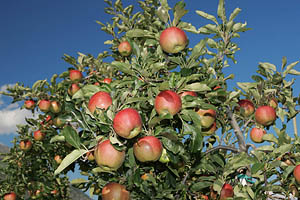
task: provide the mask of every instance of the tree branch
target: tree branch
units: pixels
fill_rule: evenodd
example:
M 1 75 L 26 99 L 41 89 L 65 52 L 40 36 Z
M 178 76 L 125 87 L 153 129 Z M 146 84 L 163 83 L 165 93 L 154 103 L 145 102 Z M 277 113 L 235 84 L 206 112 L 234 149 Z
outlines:
M 227 146 L 221 145 L 218 146 L 214 147 L 206 151 L 205 154 L 206 155 L 214 151 L 222 149 L 224 150 L 228 150 L 234 152 L 234 153 L 238 153 L 240 151 L 234 147 Z

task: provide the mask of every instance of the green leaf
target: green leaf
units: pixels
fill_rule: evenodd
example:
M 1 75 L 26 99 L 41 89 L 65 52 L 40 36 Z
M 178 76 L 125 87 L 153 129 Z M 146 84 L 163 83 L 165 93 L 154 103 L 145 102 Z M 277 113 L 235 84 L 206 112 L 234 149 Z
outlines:
M 126 32 L 126 36 L 131 38 L 142 37 L 155 38 L 154 34 L 148 31 L 140 29 L 134 29 L 130 30 Z
M 291 71 L 290 69 L 288 73 L 294 75 L 300 75 L 300 72 L 294 69 L 291 69 Z
M 197 28 L 190 23 L 184 22 L 181 21 L 178 25 L 177 27 L 182 29 L 183 30 L 193 33 L 198 33 L 200 32 L 196 29 Z
M 58 142 L 62 142 L 65 141 L 65 136 L 61 135 L 57 135 L 53 137 L 52 137 L 50 141 L 50 143 Z
M 209 91 L 212 89 L 206 85 L 206 84 L 198 82 L 197 82 L 195 83 L 194 83 L 187 85 L 183 88 L 183 90 L 190 91 L 200 92 Z
M 282 59 L 282 63 L 281 70 L 282 72 L 285 67 L 287 63 L 287 58 L 284 56 Z
M 194 183 L 191 187 L 191 190 L 196 192 L 199 191 L 204 190 L 202 189 L 207 188 L 211 186 L 212 184 L 212 182 L 205 181 L 201 181 L 201 182 Z
M 79 149 L 80 147 L 80 138 L 77 132 L 73 127 L 69 126 L 65 126 L 63 130 L 61 132 L 64 137 L 65 137 L 66 141 L 74 147 Z
M 113 61 L 111 64 L 118 70 L 119 70 L 124 73 L 127 74 L 131 75 L 136 76 L 135 72 L 134 71 L 130 69 L 130 64 L 128 63 L 121 62 L 117 61 Z
M 271 71 L 276 71 L 276 66 L 273 64 L 265 62 L 264 63 L 260 62 L 259 65 L 259 66 L 263 67 L 266 71 L 273 70 Z
M 205 46 L 208 39 L 207 38 L 202 40 L 199 43 L 193 47 L 189 60 L 191 59 L 195 59 L 195 60 L 199 58 L 199 57 L 205 53 L 203 50 Z
M 259 171 L 263 169 L 265 164 L 263 163 L 254 163 L 251 168 L 251 174 L 255 174 Z
M 282 155 L 288 152 L 290 152 L 293 146 L 293 144 L 285 144 L 283 145 L 282 145 L 279 147 L 273 150 L 275 151 L 272 151 L 276 154 L 278 154 Z
M 133 148 L 131 148 L 133 147 L 129 148 L 128 153 L 129 159 L 129 163 L 131 167 L 135 167 L 137 164 L 136 165 L 135 157 L 133 152 Z
M 239 8 L 235 8 L 235 9 L 231 14 L 229 20 L 229 21 L 233 21 L 238 14 L 240 13 L 241 9 Z
M 300 61 L 295 61 L 297 62 L 294 62 L 290 64 L 286 67 L 286 69 L 283 73 L 283 77 L 284 77 L 296 66 L 299 62 Z M 294 75 L 298 75 L 299 74 L 296 74 Z M 297 71 L 295 72 L 297 73 Z
M 196 10 L 196 13 L 202 17 L 203 17 L 214 22 L 216 24 L 218 24 L 217 19 L 212 15 L 211 15 L 199 10 Z
M 226 22 L 225 8 L 224 1 L 224 0 L 219 0 L 219 2 L 217 12 L 218 17 L 222 19 L 224 23 L 225 22 Z
M 239 86 L 242 90 L 247 91 L 252 88 L 257 88 L 258 83 L 246 82 L 237 82 L 238 88 Z
M 262 139 L 265 141 L 273 142 L 277 144 L 278 143 L 278 139 L 272 134 L 266 134 L 264 135 L 263 135 Z
M 174 8 L 174 15 L 173 26 L 177 26 L 177 25 L 182 17 L 189 12 L 187 11 L 189 10 L 185 10 L 185 8 L 186 4 L 182 1 L 178 2 L 177 2 Z
M 88 151 L 89 150 L 81 149 L 76 149 L 74 150 L 63 159 L 62 162 L 55 171 L 54 174 L 55 175 L 59 174 L 60 173 L 67 167 L 74 162 L 83 155 L 87 153 Z
M 165 23 L 167 23 L 169 18 L 168 9 L 164 6 L 160 6 L 159 8 L 158 6 L 157 12 L 156 12 L 160 20 L 164 22 Z
M 56 78 L 59 76 L 56 74 L 54 74 L 51 79 L 51 83 L 53 87 L 56 83 Z
M 79 178 L 71 180 L 70 184 L 71 183 L 73 185 L 84 183 L 88 183 L 89 181 L 85 179 L 81 178 Z

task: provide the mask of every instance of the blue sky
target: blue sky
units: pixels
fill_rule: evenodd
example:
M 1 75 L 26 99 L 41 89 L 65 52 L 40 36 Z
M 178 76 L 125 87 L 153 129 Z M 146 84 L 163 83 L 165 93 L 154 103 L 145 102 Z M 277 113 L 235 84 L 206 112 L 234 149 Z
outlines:
M 107 50 L 109 46 L 102 44 L 111 37 L 100 30 L 100 26 L 94 21 L 98 20 L 104 22 L 109 21 L 110 17 L 103 12 L 105 3 L 101 0 L 82 1 L 78 0 L 53 0 L 49 1 L 31 0 L 21 1 L 12 0 L 0 2 L 0 67 L 1 71 L 0 78 L 0 90 L 5 89 L 5 84 L 13 84 L 17 82 L 22 82 L 27 86 L 31 86 L 36 80 L 49 79 L 55 73 L 59 74 L 71 66 L 61 59 L 64 53 L 74 56 L 79 52 L 96 56 L 100 52 Z M 241 39 L 236 40 L 242 50 L 236 54 L 237 64 L 225 69 L 225 73 L 235 73 L 235 80 L 230 82 L 233 86 L 235 81 L 250 81 L 250 77 L 257 69 L 258 62 L 270 62 L 278 66 L 281 65 L 282 56 L 286 56 L 289 63 L 299 60 L 300 56 L 300 15 L 299 11 L 300 5 L 300 0 L 277 1 L 265 0 L 226 0 L 227 15 L 237 7 L 243 9 L 235 21 L 247 21 L 248 25 L 252 30 L 241 34 Z M 0 96 L 0 142 L 10 146 L 10 142 L 14 136 L 16 123 L 21 123 L 24 116 L 28 116 L 28 112 L 19 110 L 19 104 L 10 105 L 10 98 Z M 190 22 L 198 28 L 208 22 L 196 14 L 194 10 L 201 10 L 215 15 L 219 0 L 186 0 L 188 13 L 182 20 Z M 190 35 L 190 47 L 196 44 L 201 38 L 197 35 Z M 133 0 L 125 0 L 126 4 L 138 4 Z M 295 94 L 299 95 L 300 87 L 295 88 Z M 177 1 L 169 0 L 171 6 Z M 300 65 L 295 68 L 300 70 Z M 295 85 L 299 85 L 298 79 Z

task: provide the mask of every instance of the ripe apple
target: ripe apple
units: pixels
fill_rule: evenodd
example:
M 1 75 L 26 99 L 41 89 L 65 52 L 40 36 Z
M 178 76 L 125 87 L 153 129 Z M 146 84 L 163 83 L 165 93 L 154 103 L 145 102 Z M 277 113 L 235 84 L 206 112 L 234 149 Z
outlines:
M 300 184 L 300 164 L 299 164 L 294 168 L 293 173 L 294 177 L 297 183 Z
M 10 192 L 10 193 L 4 195 L 4 200 L 16 200 L 16 194 L 14 192 Z
M 197 97 L 197 93 L 192 91 L 185 91 L 181 93 L 178 95 L 182 98 L 187 95 L 188 95 L 192 96 Z
M 110 84 L 112 81 L 112 79 L 110 78 L 104 78 L 102 82 L 105 83 Z
M 40 110 L 44 112 L 48 112 L 50 108 L 51 104 L 50 100 L 43 99 L 39 101 L 39 105 L 38 106 Z
M 70 87 L 68 89 L 68 93 L 71 97 L 72 96 L 79 90 L 80 90 L 80 86 L 79 88 L 78 84 L 74 83 L 72 83 Z
M 120 43 L 118 47 L 118 49 L 119 53 L 123 56 L 129 56 L 132 52 L 132 48 L 129 42 L 128 41 L 124 41 Z
M 29 110 L 33 110 L 35 107 L 35 101 L 33 100 L 26 100 L 24 103 L 25 108 Z
M 262 137 L 266 134 L 266 131 L 264 129 L 256 127 L 252 128 L 252 129 L 250 133 L 250 137 L 253 142 L 258 143 L 262 143 L 263 141 Z
M 248 117 L 252 115 L 254 113 L 255 109 L 254 104 L 252 103 L 253 102 L 247 99 L 243 99 L 238 102 L 239 106 L 240 107 L 235 108 L 239 111 L 242 111 L 240 110 L 242 107 L 243 111 L 241 113 L 244 117 Z
M 133 145 L 133 151 L 136 158 L 141 162 L 153 161 L 157 161 L 161 156 L 163 148 L 162 144 L 159 139 L 153 136 L 144 136 L 146 137 L 139 138 L 137 142 Z
M 234 192 L 232 186 L 229 184 L 225 183 L 222 188 L 220 194 L 220 200 L 225 200 L 230 197 L 233 197 L 234 196 Z
M 129 200 L 130 198 L 130 192 L 127 191 L 125 186 L 118 183 L 112 182 L 110 182 L 103 187 L 102 192 L 102 200 Z
M 203 136 L 209 136 L 213 134 L 217 129 L 216 122 L 212 122 L 214 123 L 208 128 L 206 128 L 202 129 L 202 132 L 201 132 Z
M 276 119 L 276 111 L 270 106 L 260 106 L 255 112 L 255 118 L 256 122 L 264 126 L 268 126 L 272 124 L 273 124 Z
M 269 100 L 268 105 L 275 109 L 277 108 L 278 104 L 277 100 L 274 98 L 273 98 Z
M 206 129 L 211 127 L 215 121 L 216 115 L 216 111 L 212 109 L 205 110 L 203 109 L 199 109 L 197 112 L 200 117 L 201 123 L 202 128 L 205 129 Z
M 121 167 L 122 163 L 123 164 L 125 157 L 125 151 L 120 151 L 116 150 L 110 142 L 110 140 L 104 140 L 106 141 L 99 142 L 94 152 L 94 156 L 97 164 L 103 169 L 108 170 L 112 170 L 114 171 Z
M 209 199 L 207 195 L 203 195 L 202 193 L 201 198 L 203 200 L 209 200 Z
M 39 130 L 38 130 L 34 132 L 34 138 L 36 141 L 40 141 L 44 139 L 45 135 L 45 133 L 44 133 Z
M 127 139 L 130 139 L 134 137 L 140 133 L 142 129 L 142 121 L 141 117 L 137 111 L 135 109 L 131 108 L 127 108 L 118 112 L 115 116 L 113 120 L 113 127 L 116 133 L 120 136 Z
M 62 159 L 60 155 L 55 155 L 54 159 L 58 165 L 59 164 L 62 162 Z
M 70 70 L 69 73 L 69 77 L 71 81 L 75 83 L 80 82 L 80 80 L 81 80 L 83 76 L 81 72 L 82 71 L 76 70 Z
M 32 146 L 32 142 L 29 140 L 24 140 L 20 141 L 19 145 L 21 150 L 25 151 L 29 151 L 30 150 Z
M 184 31 L 179 28 L 175 27 L 171 27 L 166 29 L 161 33 L 159 42 L 161 47 L 165 52 L 170 53 L 177 53 L 181 51 L 185 48 L 188 43 L 188 39 Z
M 88 108 L 92 114 L 96 109 L 97 108 L 104 109 L 106 110 L 112 103 L 112 99 L 109 93 L 101 91 L 100 91 L 96 93 L 90 98 L 88 105 Z
M 61 106 L 59 102 L 55 101 L 51 101 L 51 105 L 50 110 L 51 112 L 56 114 L 60 112 L 61 110 Z
M 167 90 L 160 92 L 155 99 L 155 109 L 159 115 L 168 113 L 172 115 L 173 116 L 181 110 L 182 106 L 182 104 L 180 96 L 176 93 L 170 90 Z

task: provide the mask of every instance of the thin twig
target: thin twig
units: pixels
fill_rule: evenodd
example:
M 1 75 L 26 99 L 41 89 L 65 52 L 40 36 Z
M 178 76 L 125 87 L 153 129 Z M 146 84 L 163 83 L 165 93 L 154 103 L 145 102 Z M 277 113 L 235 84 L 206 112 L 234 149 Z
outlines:
M 228 150 L 234 152 L 234 153 L 238 153 L 240 151 L 234 147 L 227 146 L 221 145 L 218 146 L 214 147 L 206 151 L 205 154 L 206 155 L 214 151 L 222 149 L 224 150 Z
M 296 117 L 294 117 L 293 120 L 294 132 L 295 136 L 298 136 L 298 132 L 297 127 Z

